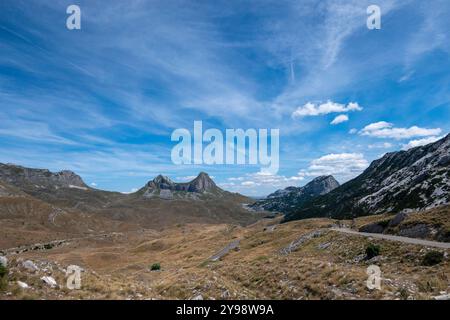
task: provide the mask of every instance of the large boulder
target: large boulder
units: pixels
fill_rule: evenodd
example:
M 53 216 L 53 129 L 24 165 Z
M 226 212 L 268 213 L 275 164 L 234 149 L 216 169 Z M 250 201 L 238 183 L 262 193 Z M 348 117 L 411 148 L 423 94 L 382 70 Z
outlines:
M 373 233 L 383 233 L 383 232 L 385 228 L 381 225 L 378 223 L 373 223 L 362 226 L 359 230 L 360 232 Z
M 401 212 L 396 215 L 395 215 L 393 219 L 389 222 L 388 227 L 393 227 L 397 226 L 401 223 L 409 216 L 408 213 L 404 212 Z

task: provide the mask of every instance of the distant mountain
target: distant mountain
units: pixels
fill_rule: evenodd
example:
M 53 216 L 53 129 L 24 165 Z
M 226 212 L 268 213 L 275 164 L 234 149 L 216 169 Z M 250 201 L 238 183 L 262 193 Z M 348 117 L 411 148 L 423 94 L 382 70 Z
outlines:
M 187 198 L 196 199 L 202 196 L 222 196 L 226 193 L 231 194 L 219 188 L 206 172 L 201 172 L 197 177 L 190 182 L 180 183 L 173 182 L 170 178 L 160 175 L 146 184 L 143 188 L 136 192 L 136 194 L 140 195 L 144 198 L 152 198 L 157 197 L 168 200 L 176 198 Z
M 91 188 L 85 184 L 81 177 L 73 172 L 66 170 L 58 172 L 52 172 L 46 169 L 42 169 L 28 168 L 12 164 L 0 164 L 0 180 L 10 185 L 15 187 L 29 195 L 46 202 L 59 206 L 63 206 L 67 208 L 72 208 L 90 212 L 94 211 L 115 201 L 125 198 L 125 195 L 115 192 L 103 191 Z
M 76 175 L 74 172 L 66 170 L 54 173 L 46 169 L 33 169 L 15 165 L 13 164 L 0 164 L 0 180 L 1 180 L 17 187 L 25 187 L 46 188 L 55 189 L 63 187 L 68 188 L 78 188 L 87 189 L 88 187 L 83 181 L 80 176 Z
M 372 163 L 361 175 L 337 188 L 327 194 L 313 199 L 285 216 L 285 221 L 314 217 L 350 218 L 358 216 L 382 213 L 395 213 L 405 210 L 423 210 L 444 205 L 450 203 L 450 134 L 448 136 L 434 143 L 404 151 L 389 153 Z
M 321 176 L 314 179 L 303 187 L 289 187 L 275 192 L 271 194 L 266 198 L 258 201 L 249 207 L 255 210 L 261 210 L 274 211 L 282 213 L 287 213 L 298 208 L 308 201 L 318 196 L 326 194 L 340 186 L 333 176 Z

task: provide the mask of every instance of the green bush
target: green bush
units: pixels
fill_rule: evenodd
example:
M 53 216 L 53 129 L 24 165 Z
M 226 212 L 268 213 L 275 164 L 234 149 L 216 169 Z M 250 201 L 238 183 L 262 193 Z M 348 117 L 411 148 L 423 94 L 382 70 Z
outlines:
M 427 266 L 432 266 L 438 264 L 443 261 L 444 258 L 444 254 L 442 252 L 436 251 L 430 251 L 426 253 L 422 261 L 422 265 Z
M 373 244 L 369 244 L 366 248 L 366 258 L 369 259 L 373 258 L 374 257 L 379 255 L 380 253 L 380 246 Z
M 150 270 L 152 271 L 156 271 L 161 269 L 160 263 L 153 263 L 155 264 L 151 265 Z
M 6 267 L 0 264 L 0 278 L 4 278 L 8 273 L 8 271 Z
M 8 281 L 8 269 L 2 265 L 0 265 L 0 290 L 4 290 L 6 288 Z

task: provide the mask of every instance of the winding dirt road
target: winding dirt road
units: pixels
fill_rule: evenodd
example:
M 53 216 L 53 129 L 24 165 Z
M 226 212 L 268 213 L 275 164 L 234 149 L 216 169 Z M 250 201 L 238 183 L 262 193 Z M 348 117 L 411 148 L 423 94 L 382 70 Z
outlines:
M 394 241 L 411 244 L 440 248 L 446 249 L 450 249 L 450 243 L 431 241 L 421 239 L 404 237 L 384 234 L 369 233 L 356 231 L 346 228 L 332 228 L 331 230 L 343 233 L 362 236 Z

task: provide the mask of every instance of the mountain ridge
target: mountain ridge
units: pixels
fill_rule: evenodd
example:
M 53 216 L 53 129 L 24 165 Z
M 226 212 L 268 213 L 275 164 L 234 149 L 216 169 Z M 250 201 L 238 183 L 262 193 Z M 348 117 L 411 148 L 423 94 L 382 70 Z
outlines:
M 430 144 L 413 148 L 408 150 L 388 153 L 381 158 L 374 161 L 369 166 L 362 174 L 342 185 L 326 195 L 320 196 L 306 203 L 293 212 L 285 216 L 285 221 L 295 220 L 314 217 L 350 218 L 367 215 L 383 213 L 395 213 L 403 211 L 412 211 L 423 210 L 444 205 L 449 203 L 450 179 L 450 134 L 442 139 Z
M 300 187 L 291 186 L 284 189 L 281 189 L 267 196 L 265 199 L 259 200 L 250 207 L 256 210 L 262 210 L 275 211 L 283 213 L 286 213 L 292 210 L 292 209 L 301 205 L 305 202 L 313 198 L 327 193 L 333 190 L 339 186 L 339 184 L 333 176 L 328 175 L 326 176 L 320 176 L 315 178 L 304 186 Z

